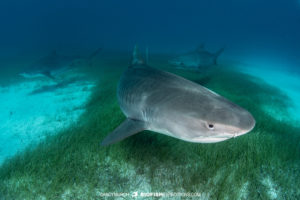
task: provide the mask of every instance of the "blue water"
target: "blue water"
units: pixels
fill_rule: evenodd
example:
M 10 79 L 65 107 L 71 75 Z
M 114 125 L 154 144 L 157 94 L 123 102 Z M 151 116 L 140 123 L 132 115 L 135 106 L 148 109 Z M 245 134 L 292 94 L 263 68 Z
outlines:
M 218 0 L 208 0 L 204 1 L 194 0 L 129 0 L 125 1 L 117 0 L 88 0 L 84 1 L 76 0 L 71 1 L 59 0 L 29 0 L 25 1 L 15 0 L 0 0 L 0 83 L 1 101 L 0 128 L 0 166 L 6 158 L 11 157 L 32 143 L 36 144 L 46 136 L 42 134 L 47 131 L 53 133 L 59 128 L 66 128 L 80 117 L 97 81 L 92 78 L 76 80 L 82 75 L 80 71 L 74 72 L 74 76 L 69 79 L 63 89 L 56 89 L 56 80 L 40 79 L 36 81 L 25 81 L 17 75 L 22 69 L 55 50 L 64 55 L 79 55 L 87 58 L 96 48 L 101 48 L 104 53 L 100 59 L 105 59 L 106 52 L 124 52 L 128 57 L 128 62 L 123 65 L 128 66 L 130 54 L 135 44 L 139 44 L 143 49 L 149 49 L 150 55 L 156 55 L 173 56 L 193 50 L 199 45 L 204 43 L 210 52 L 215 52 L 222 47 L 226 48 L 218 61 L 221 66 L 233 66 L 242 72 L 250 75 L 277 89 L 285 95 L 289 103 L 286 107 L 287 115 L 282 113 L 267 102 L 262 106 L 264 111 L 280 122 L 292 122 L 293 126 L 299 127 L 300 117 L 300 0 L 230 0 L 226 1 Z M 269 186 L 269 199 L 276 199 L 277 195 L 272 193 L 273 187 L 266 177 L 266 183 L 262 183 Z M 43 88 L 55 89 L 53 93 L 43 91 Z M 36 96 L 26 96 L 33 91 L 38 91 Z M 32 105 L 35 100 L 43 103 Z M 62 74 L 63 78 L 70 75 Z M 278 194 L 284 194 L 277 189 Z M 86 58 L 85 65 L 89 65 Z M 56 102 L 51 104 L 50 100 Z M 75 76 L 76 81 L 72 82 Z M 291 166 L 296 164 L 292 162 Z
M 194 0 L 182 1 L 178 0 L 170 1 L 149 0 L 145 1 L 132 0 L 128 1 L 98 1 L 94 0 L 84 1 L 40 1 L 36 0 L 22 1 L 0 1 L 0 23 L 1 27 L 0 38 L 1 49 L 2 53 L 15 52 L 21 53 L 43 49 L 61 48 L 66 49 L 78 49 L 102 46 L 101 47 L 127 50 L 137 43 L 142 44 L 147 44 L 152 52 L 168 52 L 182 48 L 188 49 L 204 41 L 211 45 L 227 45 L 229 50 L 236 46 L 239 51 L 253 49 L 266 51 L 276 49 L 285 54 L 291 54 L 296 57 L 299 52 L 300 14 L 300 3 L 296 0 L 287 1 L 281 0 L 265 0 L 267 1 L 251 0 L 240 1 L 236 0 L 224 1 L 198 1 Z

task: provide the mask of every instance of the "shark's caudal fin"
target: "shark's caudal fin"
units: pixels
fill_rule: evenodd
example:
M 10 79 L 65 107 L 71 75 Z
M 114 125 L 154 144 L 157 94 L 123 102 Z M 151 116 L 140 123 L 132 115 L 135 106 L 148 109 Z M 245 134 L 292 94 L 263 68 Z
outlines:
M 138 65 L 145 64 L 145 62 L 140 53 L 137 45 L 135 45 L 132 56 L 132 59 L 131 64 L 134 65 Z
M 214 64 L 217 65 L 217 61 L 218 57 L 222 54 L 225 48 L 224 47 L 222 48 L 215 53 L 214 56 Z
M 124 139 L 141 131 L 145 130 L 146 124 L 145 126 L 145 122 L 131 119 L 128 118 L 111 133 L 102 141 L 101 145 L 104 146 L 106 146 L 115 143 Z

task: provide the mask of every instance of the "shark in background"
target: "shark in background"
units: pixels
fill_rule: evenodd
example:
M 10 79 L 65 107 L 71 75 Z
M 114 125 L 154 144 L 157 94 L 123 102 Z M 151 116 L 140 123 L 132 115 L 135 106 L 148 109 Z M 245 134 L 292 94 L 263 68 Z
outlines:
M 31 78 L 46 77 L 55 80 L 57 76 L 66 72 L 76 67 L 84 64 L 87 65 L 91 65 L 91 63 L 92 59 L 96 57 L 101 51 L 101 47 L 95 51 L 89 56 L 85 57 L 79 56 L 66 56 L 58 54 L 56 51 L 51 52 L 50 54 L 40 59 L 31 65 L 27 67 L 27 69 L 19 74 L 20 75 L 25 78 Z
M 110 145 L 144 130 L 149 130 L 177 138 L 185 141 L 199 143 L 212 143 L 219 142 L 242 135 L 252 130 L 255 125 L 255 120 L 251 114 L 246 110 L 228 100 L 212 91 L 200 85 L 188 80 L 174 74 L 150 67 L 143 61 L 139 55 L 137 47 L 135 47 L 133 54 L 132 63 L 125 71 L 121 77 L 118 85 L 117 94 L 118 101 L 121 109 L 127 118 L 124 122 L 120 125 L 102 141 L 102 145 Z
M 216 52 L 212 53 L 206 50 L 204 44 L 201 44 L 196 50 L 180 55 L 169 60 L 169 63 L 178 67 L 179 68 L 194 69 L 198 69 L 215 65 L 217 65 L 217 60 L 224 50 L 224 48 L 222 48 Z

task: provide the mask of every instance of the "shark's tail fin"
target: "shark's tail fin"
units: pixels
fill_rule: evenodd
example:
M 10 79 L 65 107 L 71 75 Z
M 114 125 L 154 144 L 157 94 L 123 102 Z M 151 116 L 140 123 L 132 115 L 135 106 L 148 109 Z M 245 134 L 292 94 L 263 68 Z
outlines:
M 137 45 L 135 45 L 132 56 L 132 59 L 131 64 L 134 65 L 138 65 L 145 64 L 144 60 L 141 55 L 140 53 Z
M 214 56 L 214 64 L 217 65 L 217 61 L 218 57 L 222 54 L 225 48 L 224 47 L 222 48 L 215 53 Z

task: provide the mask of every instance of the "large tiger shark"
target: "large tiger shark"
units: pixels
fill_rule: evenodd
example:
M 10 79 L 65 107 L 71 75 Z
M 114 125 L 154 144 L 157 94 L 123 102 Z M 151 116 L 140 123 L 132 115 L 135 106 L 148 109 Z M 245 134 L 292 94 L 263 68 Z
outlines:
M 199 143 L 212 143 L 219 142 L 242 135 L 252 130 L 255 125 L 255 120 L 249 112 L 244 109 L 212 91 L 200 85 L 176 75 L 148 66 L 139 56 L 136 46 L 133 53 L 133 58 L 132 63 L 122 75 L 119 82 L 117 92 L 117 96 L 120 107 L 127 119 L 120 125 L 102 141 L 102 145 L 110 145 L 144 130 L 149 130 L 177 138 L 185 141 Z
M 220 55 L 224 50 L 224 48 L 222 48 L 215 53 L 212 53 L 206 50 L 204 44 L 201 44 L 196 50 L 180 55 L 169 60 L 169 63 L 178 67 L 178 68 L 197 69 L 201 68 L 202 67 L 208 67 L 213 65 L 217 65 L 217 60 Z
M 89 64 L 90 60 L 97 56 L 101 50 L 100 48 L 95 51 L 89 56 L 88 57 L 72 56 L 66 56 L 58 54 L 56 51 L 51 52 L 50 54 L 40 59 L 31 65 L 23 72 L 19 74 L 25 78 L 29 78 L 46 77 L 53 79 L 58 75 L 64 73 L 68 71 L 77 65 L 84 64 L 82 63 Z

